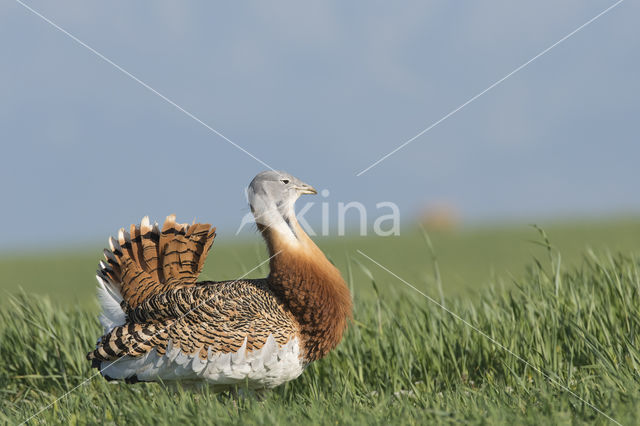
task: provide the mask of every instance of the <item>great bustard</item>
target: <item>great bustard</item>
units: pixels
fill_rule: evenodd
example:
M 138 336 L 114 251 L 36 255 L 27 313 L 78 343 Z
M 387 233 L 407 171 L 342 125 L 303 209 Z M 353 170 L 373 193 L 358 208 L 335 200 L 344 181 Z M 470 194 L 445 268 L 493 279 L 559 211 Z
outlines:
M 267 171 L 257 175 L 248 187 L 249 202 L 259 230 L 266 242 L 270 257 L 270 273 L 266 278 L 225 281 L 196 281 L 215 236 L 215 229 L 208 224 L 177 224 L 174 216 L 168 216 L 161 229 L 144 218 L 139 226 L 131 225 L 130 232 L 120 229 L 117 239 L 111 238 L 98 271 L 99 297 L 103 310 L 100 320 L 104 328 L 104 334 L 87 357 L 106 379 L 131 381 L 188 380 L 207 381 L 220 390 L 236 384 L 244 384 L 253 389 L 271 388 L 298 377 L 309 363 L 323 357 L 339 343 L 351 312 L 351 298 L 339 271 L 334 267 L 298 224 L 293 205 L 301 194 L 316 194 L 315 189 L 285 172 Z

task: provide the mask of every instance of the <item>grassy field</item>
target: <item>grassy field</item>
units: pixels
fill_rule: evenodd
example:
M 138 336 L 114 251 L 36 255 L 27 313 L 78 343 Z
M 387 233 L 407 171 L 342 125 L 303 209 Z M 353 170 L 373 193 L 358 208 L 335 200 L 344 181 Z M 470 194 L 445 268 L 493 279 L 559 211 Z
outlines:
M 430 235 L 435 255 L 420 232 L 409 229 L 399 238 L 350 238 L 320 241 L 320 245 L 339 266 L 354 292 L 355 315 L 342 344 L 328 357 L 310 366 L 300 378 L 269 393 L 263 402 L 249 397 L 237 401 L 228 395 L 159 384 L 113 385 L 94 375 L 84 357 L 101 332 L 95 314 L 93 274 L 100 250 L 88 249 L 79 252 L 6 256 L 0 263 L 0 289 L 6 293 L 0 305 L 0 423 L 19 423 L 54 403 L 29 421 L 36 423 L 174 424 L 180 421 L 223 424 L 319 423 L 323 424 L 447 423 L 609 423 L 636 424 L 640 411 L 640 221 L 547 226 L 551 249 L 535 228 L 488 228 Z M 260 244 L 231 245 L 221 236 L 205 268 L 204 278 L 234 279 L 266 257 Z M 437 301 L 444 301 L 446 311 L 357 253 L 362 251 Z M 265 275 L 264 269 L 251 276 Z
M 444 295 L 449 296 L 470 296 L 491 284 L 510 285 L 514 278 L 521 278 L 535 257 L 541 259 L 547 258 L 545 249 L 534 243 L 540 241 L 539 234 L 533 227 L 526 225 L 503 227 L 489 227 L 466 229 L 449 232 L 436 232 L 429 234 L 437 257 Z M 13 294 L 21 289 L 30 294 L 47 295 L 56 305 L 85 307 L 89 309 L 97 309 L 95 298 L 95 271 L 102 256 L 103 244 L 83 248 L 15 254 L 0 252 L 0 294 Z M 360 250 L 373 258 L 378 259 L 405 279 L 431 294 L 435 288 L 433 257 L 419 228 L 403 229 L 400 237 L 373 237 L 313 238 L 328 256 L 346 276 L 350 268 L 353 275 L 354 298 L 368 300 L 373 294 L 369 279 L 354 262 L 364 260 L 355 250 Z M 640 251 L 640 220 L 615 220 L 617 221 L 544 225 L 544 229 L 549 235 L 554 246 L 562 255 L 562 266 L 580 265 L 587 247 L 599 253 Z M 239 243 L 223 229 L 219 229 L 201 278 L 221 280 L 238 278 L 267 258 L 266 249 L 258 233 L 252 240 Z M 391 277 L 380 274 L 380 292 L 392 296 L 405 292 L 402 284 Z M 268 269 L 267 265 L 251 273 L 248 277 L 264 277 Z

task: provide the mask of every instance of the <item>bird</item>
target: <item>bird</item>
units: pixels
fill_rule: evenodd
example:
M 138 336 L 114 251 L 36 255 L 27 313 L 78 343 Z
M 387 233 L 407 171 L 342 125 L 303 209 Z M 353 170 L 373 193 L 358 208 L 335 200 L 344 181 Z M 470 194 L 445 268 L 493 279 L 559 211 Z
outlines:
M 145 216 L 138 225 L 131 225 L 128 231 L 121 227 L 116 238 L 110 237 L 97 273 L 98 296 L 102 309 L 99 319 L 104 332 L 87 358 L 106 380 L 130 383 L 159 381 L 209 384 L 215 391 L 236 389 L 240 386 L 253 390 L 267 390 L 299 377 L 309 364 L 324 357 L 340 343 L 352 312 L 351 295 L 340 272 L 304 231 L 296 219 L 294 205 L 300 195 L 318 193 L 313 187 L 283 171 L 267 170 L 255 176 L 247 188 L 249 205 L 269 253 L 269 274 L 266 278 L 219 281 L 197 281 L 216 234 L 216 228 L 204 223 L 181 224 L 176 222 L 175 215 L 168 215 L 161 228 Z

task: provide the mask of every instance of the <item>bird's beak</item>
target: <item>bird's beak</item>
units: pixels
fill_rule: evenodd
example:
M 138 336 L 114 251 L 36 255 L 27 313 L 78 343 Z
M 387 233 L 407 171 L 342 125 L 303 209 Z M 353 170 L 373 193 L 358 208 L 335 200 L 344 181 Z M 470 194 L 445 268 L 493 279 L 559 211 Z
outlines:
M 301 195 L 302 194 L 317 194 L 317 190 L 310 185 L 304 183 L 297 187 L 297 188 Z

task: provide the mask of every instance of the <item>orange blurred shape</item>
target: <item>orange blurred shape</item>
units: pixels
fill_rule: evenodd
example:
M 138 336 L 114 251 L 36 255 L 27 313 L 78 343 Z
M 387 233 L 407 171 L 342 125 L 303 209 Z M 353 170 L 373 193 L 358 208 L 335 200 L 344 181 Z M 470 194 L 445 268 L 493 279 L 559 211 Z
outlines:
M 450 231 L 456 229 L 460 222 L 460 216 L 457 209 L 452 204 L 444 202 L 439 202 L 428 206 L 423 209 L 419 216 L 419 223 L 430 231 Z

